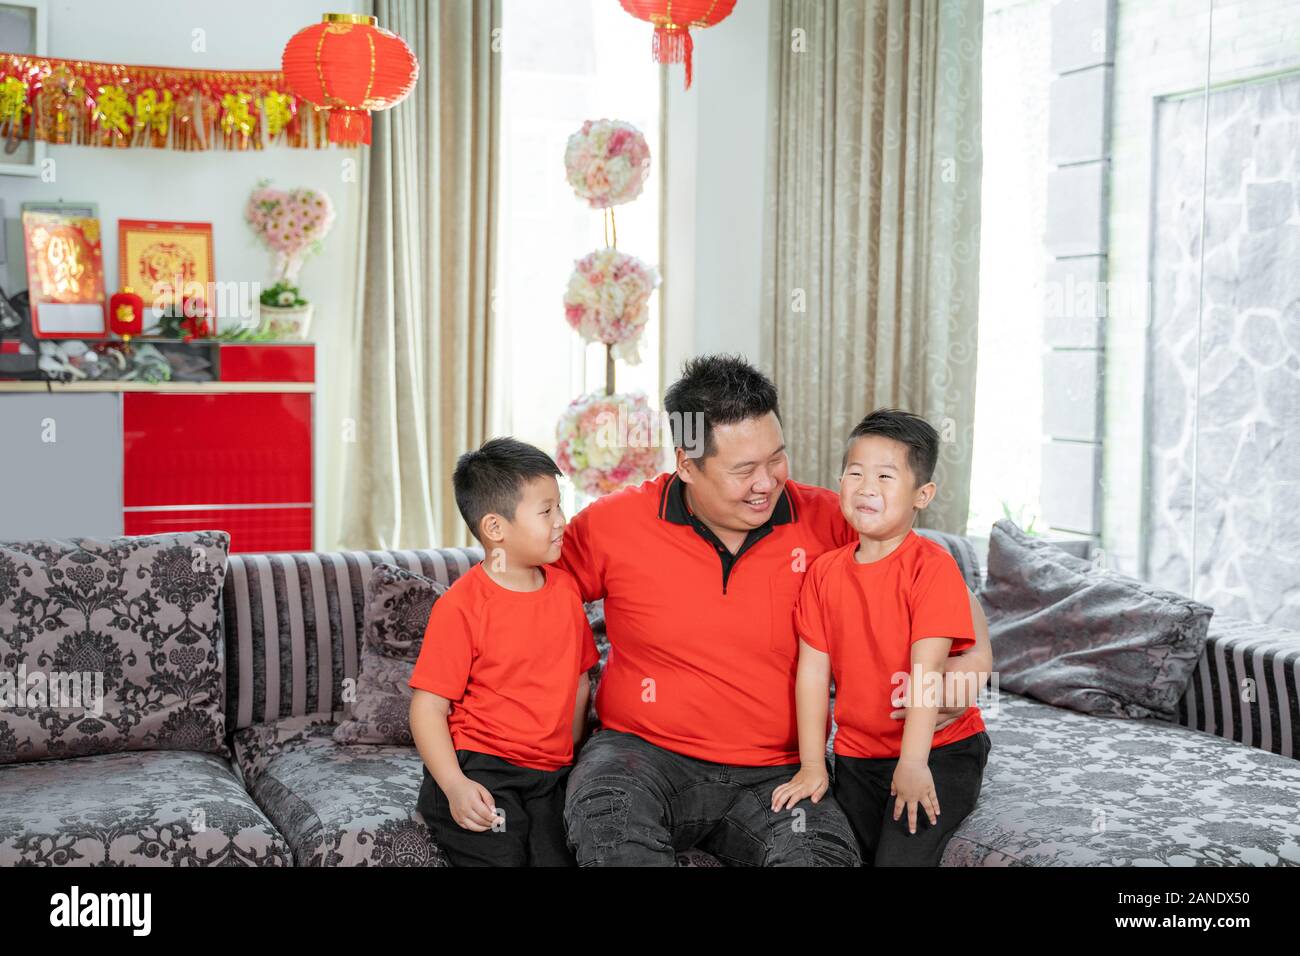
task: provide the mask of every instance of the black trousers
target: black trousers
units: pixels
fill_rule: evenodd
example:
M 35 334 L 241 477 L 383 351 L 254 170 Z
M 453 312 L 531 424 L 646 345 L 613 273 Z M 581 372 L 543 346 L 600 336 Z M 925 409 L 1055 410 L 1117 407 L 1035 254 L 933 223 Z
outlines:
M 500 823 L 495 828 L 480 832 L 462 828 L 451 816 L 448 800 L 425 766 L 416 808 L 433 831 L 436 840 L 453 866 L 577 866 L 567 846 L 563 819 L 566 785 L 571 766 L 552 771 L 520 767 L 494 755 L 457 749 L 458 762 L 465 775 L 491 792 Z
M 985 731 L 931 750 L 928 765 L 933 776 L 940 812 L 933 827 L 923 807 L 918 804 L 916 834 L 909 833 L 906 806 L 897 822 L 893 818 L 896 798 L 889 793 L 897 758 L 855 758 L 836 754 L 832 790 L 834 797 L 848 818 L 859 843 L 864 866 L 938 866 L 952 834 L 975 807 L 992 742 Z

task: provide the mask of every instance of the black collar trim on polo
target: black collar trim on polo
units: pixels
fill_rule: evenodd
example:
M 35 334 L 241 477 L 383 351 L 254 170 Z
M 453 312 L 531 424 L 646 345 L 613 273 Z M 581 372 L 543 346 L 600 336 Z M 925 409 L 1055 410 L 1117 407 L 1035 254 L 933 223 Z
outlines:
M 658 516 L 662 519 L 677 524 L 688 525 L 692 523 L 692 516 L 687 507 L 684 495 L 685 485 L 675 472 L 662 489 Z M 787 488 L 784 487 L 772 514 L 765 524 L 776 525 L 792 523 L 797 520 L 794 505 Z

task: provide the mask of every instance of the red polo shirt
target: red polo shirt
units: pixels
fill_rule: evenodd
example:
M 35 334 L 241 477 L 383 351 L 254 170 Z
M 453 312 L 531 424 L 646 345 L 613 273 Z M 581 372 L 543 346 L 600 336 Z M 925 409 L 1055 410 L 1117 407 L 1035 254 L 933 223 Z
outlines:
M 706 761 L 745 766 L 772 766 L 799 761 L 794 689 L 798 650 L 792 615 L 805 571 L 822 552 L 858 539 L 841 514 L 838 493 L 787 480 L 768 522 L 750 532 L 735 556 L 686 507 L 682 483 L 674 471 L 594 501 L 568 522 L 559 565 L 576 578 L 584 601 L 604 598 L 610 651 L 595 704 L 603 727 L 635 734 L 671 751 Z
M 893 693 L 903 694 L 902 683 L 895 683 L 895 674 L 911 674 L 911 645 L 918 640 L 936 637 L 953 639 L 949 655 L 965 651 L 975 643 L 968 589 L 954 558 L 943 546 L 911 530 L 895 550 L 881 560 L 864 564 L 856 562 L 857 540 L 823 555 L 810 569 L 794 613 L 797 632 L 811 647 L 829 654 L 836 689 L 834 715 L 837 726 L 834 753 L 857 758 L 898 758 L 905 724 L 891 718 Z M 978 706 L 970 706 L 951 724 L 934 732 L 931 750 L 962 739 L 985 729 Z

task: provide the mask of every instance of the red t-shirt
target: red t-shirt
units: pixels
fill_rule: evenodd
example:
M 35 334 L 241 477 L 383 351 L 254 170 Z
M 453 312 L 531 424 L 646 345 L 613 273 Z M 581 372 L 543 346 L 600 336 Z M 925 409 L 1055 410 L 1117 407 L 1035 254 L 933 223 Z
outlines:
M 891 555 L 865 565 L 854 560 L 858 540 L 821 556 L 810 568 L 794 613 L 799 638 L 829 655 L 836 688 L 834 715 L 838 728 L 834 743 L 834 753 L 863 758 L 899 757 L 905 723 L 891 718 L 891 695 L 903 693 L 895 674 L 911 674 L 911 643 L 935 637 L 953 638 L 950 654 L 963 651 L 975 643 L 968 588 L 954 559 L 946 549 L 912 530 Z M 970 706 L 956 721 L 934 734 L 931 749 L 952 743 L 985 729 L 978 707 Z
M 452 700 L 447 722 L 455 748 L 496 755 L 518 766 L 551 771 L 573 763 L 573 728 L 578 679 L 600 660 L 578 589 L 571 576 L 553 565 L 541 566 L 547 580 L 542 588 L 529 592 L 512 591 L 494 582 L 478 563 L 435 601 L 422 646 L 409 685 Z
M 787 480 L 768 523 L 750 534 L 734 559 L 720 543 L 698 533 L 675 471 L 595 500 L 569 521 L 559 563 L 576 577 L 584 600 L 603 598 L 610 650 L 595 702 L 603 727 L 630 733 L 671 751 L 702 760 L 740 766 L 774 766 L 799 762 L 794 687 L 798 650 L 792 614 L 805 571 L 822 552 L 858 538 L 840 512 L 838 493 Z

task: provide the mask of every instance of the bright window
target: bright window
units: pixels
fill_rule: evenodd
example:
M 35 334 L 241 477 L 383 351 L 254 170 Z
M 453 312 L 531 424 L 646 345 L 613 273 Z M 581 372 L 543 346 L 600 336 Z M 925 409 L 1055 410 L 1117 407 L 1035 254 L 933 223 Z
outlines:
M 639 199 L 615 208 L 618 249 L 659 268 L 659 68 L 651 60 L 651 29 L 609 0 L 542 4 L 533 0 L 503 0 L 501 201 L 498 212 L 498 286 L 495 305 L 496 336 L 491 360 L 500 380 L 493 432 L 512 435 L 555 454 L 555 423 L 570 401 L 585 392 L 604 389 L 605 347 L 583 342 L 564 320 L 562 300 L 575 260 L 605 245 L 602 214 L 578 198 L 565 180 L 563 157 L 567 140 L 587 119 L 620 119 L 642 130 L 651 148 L 652 172 Z M 659 292 L 650 299 L 650 317 L 642 337 L 641 364 L 617 364 L 617 391 L 643 390 L 659 408 Z M 569 515 L 573 513 L 572 489 L 567 479 L 560 481 Z

